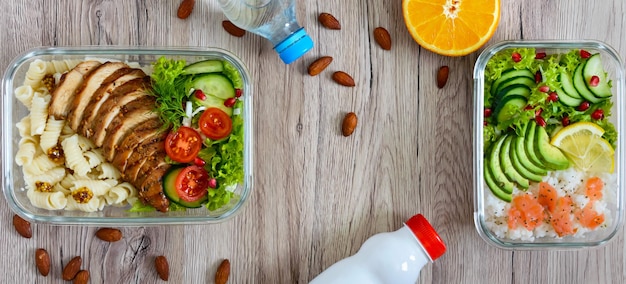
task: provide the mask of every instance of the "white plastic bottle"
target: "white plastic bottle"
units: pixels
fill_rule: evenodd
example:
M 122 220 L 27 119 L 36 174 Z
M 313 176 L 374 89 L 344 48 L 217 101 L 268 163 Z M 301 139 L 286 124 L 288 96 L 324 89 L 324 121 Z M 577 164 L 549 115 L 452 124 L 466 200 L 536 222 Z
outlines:
M 353 283 L 364 284 L 381 284 L 385 283 L 402 284 L 415 284 L 423 266 L 435 260 L 445 253 L 446 248 L 444 243 L 431 225 L 421 214 L 417 214 L 408 220 L 402 228 L 397 231 L 377 234 L 371 237 L 364 243 L 356 254 L 334 264 L 311 281 L 310 284 L 349 284 Z
M 279 54 L 284 63 L 289 64 L 302 56 L 313 47 L 313 42 L 304 29 L 298 23 L 295 16 L 295 0 L 218 0 L 219 5 L 227 18 L 236 25 L 243 29 L 259 35 L 271 41 L 274 46 L 275 51 Z

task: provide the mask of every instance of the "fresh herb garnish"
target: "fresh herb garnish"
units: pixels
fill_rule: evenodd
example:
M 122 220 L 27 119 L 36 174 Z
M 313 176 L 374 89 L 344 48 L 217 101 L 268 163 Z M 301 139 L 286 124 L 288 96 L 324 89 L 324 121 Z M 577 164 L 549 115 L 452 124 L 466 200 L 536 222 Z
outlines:
M 185 60 L 179 60 L 167 59 L 161 56 L 154 64 L 151 76 L 152 82 L 153 94 L 156 98 L 157 111 L 163 124 L 164 129 L 172 128 L 175 130 L 181 126 L 182 119 L 185 115 L 183 104 L 187 97 L 186 87 L 190 79 L 188 76 L 182 76 L 184 68 L 186 64 Z

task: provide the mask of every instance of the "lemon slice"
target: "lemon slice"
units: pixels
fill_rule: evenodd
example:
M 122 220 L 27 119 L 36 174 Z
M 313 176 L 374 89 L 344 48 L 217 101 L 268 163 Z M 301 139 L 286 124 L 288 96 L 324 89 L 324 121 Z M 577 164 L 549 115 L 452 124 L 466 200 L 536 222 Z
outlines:
M 602 137 L 604 130 L 596 124 L 589 122 L 578 122 L 563 128 L 554 135 L 550 143 L 560 149 L 574 165 L 579 170 L 589 172 L 607 172 L 612 173 L 614 169 L 614 148 Z

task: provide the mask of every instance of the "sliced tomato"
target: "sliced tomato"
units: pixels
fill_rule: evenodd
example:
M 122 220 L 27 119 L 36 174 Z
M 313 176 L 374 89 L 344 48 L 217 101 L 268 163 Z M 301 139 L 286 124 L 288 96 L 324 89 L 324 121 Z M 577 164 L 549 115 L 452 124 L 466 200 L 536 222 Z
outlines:
M 198 123 L 201 131 L 209 138 L 213 140 L 217 140 L 222 139 L 226 137 L 231 134 L 232 128 L 232 121 L 229 115 L 225 113 L 225 112 L 218 108 L 207 108 L 203 113 L 200 118 Z
M 168 156 L 174 161 L 182 163 L 188 163 L 193 161 L 202 147 L 202 139 L 199 133 L 192 128 L 184 126 L 180 126 L 176 132 L 170 132 L 166 138 L 165 143 L 165 149 Z
M 201 199 L 208 193 L 207 189 L 209 184 L 209 176 L 206 170 L 197 166 L 193 165 L 185 168 L 180 172 L 176 178 L 175 186 L 176 188 L 176 192 L 182 201 L 193 202 Z

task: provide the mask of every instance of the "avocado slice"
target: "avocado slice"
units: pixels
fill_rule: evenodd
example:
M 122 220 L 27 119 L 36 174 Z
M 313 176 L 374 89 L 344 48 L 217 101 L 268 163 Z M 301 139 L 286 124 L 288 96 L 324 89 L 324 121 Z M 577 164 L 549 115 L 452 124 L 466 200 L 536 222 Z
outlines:
M 556 147 L 550 144 L 549 137 L 544 127 L 536 127 L 535 148 L 536 152 L 541 160 L 551 168 L 557 170 L 561 170 L 569 168 L 569 161 L 565 155 Z
M 525 141 L 525 137 L 517 136 L 512 142 L 512 146 L 515 150 L 514 152 L 516 157 L 520 164 L 532 174 L 540 176 L 544 176 L 547 174 L 547 170 L 543 167 L 539 167 L 530 161 L 527 155 L 524 147 Z M 535 180 L 531 178 L 527 176 L 528 179 Z
M 498 188 L 507 193 L 511 194 L 513 190 L 514 184 L 510 181 L 502 170 L 500 159 L 500 154 L 502 146 L 507 135 L 502 135 L 493 145 L 489 157 L 488 161 L 488 165 L 489 169 L 493 176 L 494 181 L 498 186 Z
M 502 184 L 496 183 L 492 173 L 491 172 L 488 165 L 490 161 L 486 160 L 484 166 L 484 175 L 485 181 L 487 185 L 493 194 L 498 198 L 506 202 L 511 202 L 512 198 L 512 194 L 508 192 L 502 187 L 499 185 L 504 185 Z
M 511 155 L 511 142 L 514 137 L 513 135 L 506 135 L 506 137 L 502 143 L 499 156 L 502 169 L 508 179 L 518 184 L 521 188 L 526 189 L 529 187 L 529 180 L 520 174 L 512 164 Z
M 535 151 L 535 147 L 536 141 L 535 136 L 537 124 L 533 121 L 530 121 L 525 127 L 525 140 L 524 147 L 529 161 L 533 163 L 536 167 L 547 169 L 542 160 L 538 156 Z
M 542 177 L 542 176 L 535 173 L 525 167 L 521 162 L 517 153 L 517 141 L 522 137 L 515 136 L 511 136 L 511 141 L 510 158 L 514 168 L 520 175 L 526 179 L 536 182 L 540 182 Z M 524 151 L 524 148 L 521 149 Z

